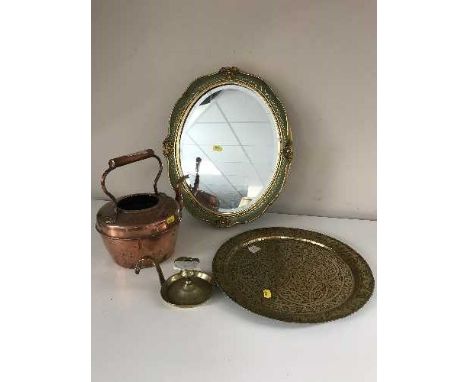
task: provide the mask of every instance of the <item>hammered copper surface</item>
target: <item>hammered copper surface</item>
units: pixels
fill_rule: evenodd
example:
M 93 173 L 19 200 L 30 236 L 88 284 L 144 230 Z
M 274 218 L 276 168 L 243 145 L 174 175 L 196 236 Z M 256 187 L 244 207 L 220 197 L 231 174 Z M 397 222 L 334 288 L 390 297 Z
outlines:
M 109 202 L 102 206 L 98 212 L 96 218 L 96 228 L 101 234 L 115 238 L 138 238 L 151 236 L 155 236 L 159 233 L 163 233 L 181 221 L 181 214 L 179 210 L 179 205 L 176 200 L 163 193 L 158 193 L 157 202 L 153 207 L 133 211 L 129 210 L 116 209 L 114 202 Z M 127 198 L 139 195 L 148 195 L 146 194 L 134 194 L 117 200 Z
M 315 232 L 290 228 L 265 228 L 245 232 L 230 239 L 219 248 L 213 261 L 213 270 L 215 282 L 230 298 L 243 307 L 253 312 L 267 317 L 284 321 L 310 323 L 324 322 L 344 317 L 356 311 L 364 305 L 373 294 L 374 280 L 371 270 L 365 260 L 349 246 L 331 237 Z
M 119 265 L 126 268 L 134 268 L 137 261 L 146 255 L 150 256 L 158 262 L 162 262 L 173 254 L 177 237 L 177 225 L 156 236 L 143 237 L 132 239 L 127 239 L 115 238 L 101 234 L 102 239 L 106 248 L 111 255 L 114 261 Z M 149 262 L 144 264 L 146 267 L 150 266 Z

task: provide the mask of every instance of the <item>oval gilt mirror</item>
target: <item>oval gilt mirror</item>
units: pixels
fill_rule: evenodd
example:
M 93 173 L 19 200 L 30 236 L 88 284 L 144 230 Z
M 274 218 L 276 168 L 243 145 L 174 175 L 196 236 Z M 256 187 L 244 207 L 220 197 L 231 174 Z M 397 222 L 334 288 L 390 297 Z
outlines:
M 192 83 L 174 107 L 170 121 L 169 135 L 164 142 L 164 151 L 169 163 L 169 174 L 173 187 L 183 176 L 187 176 L 182 187 L 184 205 L 195 216 L 216 226 L 227 227 L 240 223 L 246 223 L 260 216 L 279 194 L 286 178 L 292 158 L 291 136 L 285 111 L 281 103 L 264 81 L 258 77 L 240 71 L 236 68 L 222 68 L 219 72 L 199 78 Z

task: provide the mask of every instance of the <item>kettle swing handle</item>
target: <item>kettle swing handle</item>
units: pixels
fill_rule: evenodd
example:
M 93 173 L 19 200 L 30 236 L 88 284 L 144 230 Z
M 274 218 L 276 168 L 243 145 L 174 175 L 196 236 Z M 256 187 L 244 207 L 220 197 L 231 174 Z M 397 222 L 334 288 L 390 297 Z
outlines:
M 107 175 L 113 170 L 120 167 L 146 159 L 154 157 L 159 162 L 159 170 L 154 181 L 153 187 L 155 195 L 158 196 L 157 183 L 163 170 L 163 166 L 160 158 L 156 155 L 152 149 L 147 149 L 135 153 L 122 156 L 116 158 L 110 159 L 108 163 L 109 167 L 104 172 L 101 177 L 101 187 L 104 193 L 111 199 L 115 206 L 117 206 L 117 201 L 113 194 L 108 191 L 105 182 Z M 182 182 L 190 176 L 186 175 L 179 178 L 176 183 L 175 190 L 175 199 L 179 205 L 179 213 L 183 208 L 182 194 L 180 189 Z
M 156 158 L 159 164 L 159 170 L 154 181 L 153 187 L 154 189 L 155 195 L 158 195 L 157 184 L 163 170 L 163 166 L 160 158 L 156 155 L 152 149 L 147 149 L 138 152 L 122 156 L 116 158 L 110 159 L 108 163 L 109 167 L 103 172 L 101 179 L 101 187 L 104 193 L 112 200 L 115 205 L 117 205 L 117 201 L 115 197 L 107 189 L 105 183 L 106 178 L 109 173 L 116 168 L 120 167 L 146 159 L 154 157 Z

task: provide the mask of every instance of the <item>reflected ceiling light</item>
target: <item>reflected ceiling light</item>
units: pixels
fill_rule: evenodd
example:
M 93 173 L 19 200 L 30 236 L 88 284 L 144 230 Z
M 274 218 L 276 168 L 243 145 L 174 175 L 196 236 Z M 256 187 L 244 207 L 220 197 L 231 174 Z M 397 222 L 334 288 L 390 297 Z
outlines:
M 263 188 L 262 186 L 248 186 L 248 188 L 247 197 L 251 198 L 255 198 L 256 197 L 259 195 Z

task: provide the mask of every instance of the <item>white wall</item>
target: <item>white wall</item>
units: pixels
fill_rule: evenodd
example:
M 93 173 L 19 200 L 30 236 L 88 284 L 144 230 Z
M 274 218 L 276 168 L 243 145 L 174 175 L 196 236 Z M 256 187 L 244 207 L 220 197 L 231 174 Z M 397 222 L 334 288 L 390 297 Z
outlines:
M 223 66 L 237 66 L 242 70 L 260 75 L 270 84 L 285 105 L 294 139 L 295 158 L 289 179 L 281 195 L 269 211 L 341 217 L 376 218 L 376 0 L 253 0 L 219 1 L 92 0 L 92 196 L 103 197 L 99 184 L 99 178 L 109 158 L 146 148 L 153 148 L 162 155 L 161 144 L 167 133 L 168 121 L 174 104 L 191 81 L 199 76 L 216 71 Z M 151 189 L 154 163 L 149 160 L 116 171 L 109 176 L 109 188 L 118 195 Z M 162 191 L 172 193 L 166 171 L 159 185 Z

